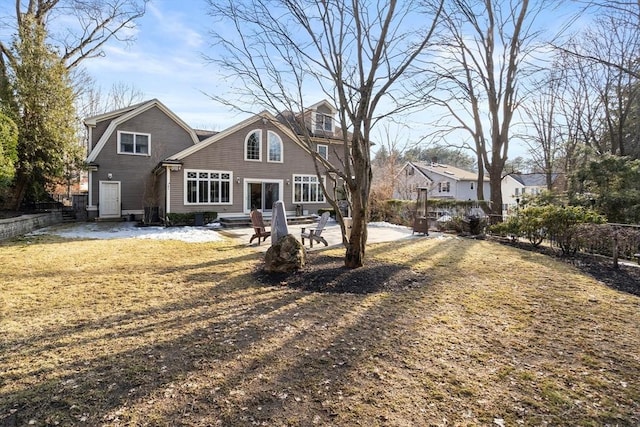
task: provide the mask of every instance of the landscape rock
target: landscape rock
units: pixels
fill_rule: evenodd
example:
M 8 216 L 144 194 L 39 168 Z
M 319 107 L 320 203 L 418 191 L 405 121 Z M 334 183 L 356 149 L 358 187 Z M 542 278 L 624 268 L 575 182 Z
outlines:
M 267 250 L 265 257 L 265 271 L 272 273 L 287 273 L 299 270 L 305 265 L 306 259 L 306 251 L 303 245 L 291 234 L 287 234 L 281 238 Z

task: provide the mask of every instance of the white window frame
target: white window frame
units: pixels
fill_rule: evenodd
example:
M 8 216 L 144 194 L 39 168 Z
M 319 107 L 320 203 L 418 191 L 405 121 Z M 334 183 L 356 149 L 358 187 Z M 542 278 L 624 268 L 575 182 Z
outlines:
M 283 145 L 282 138 L 276 133 L 272 131 L 267 131 L 267 162 L 272 163 L 283 163 L 284 161 Z M 271 158 L 271 150 L 272 142 L 276 142 L 278 144 L 279 158 L 275 160 Z
M 151 134 L 147 133 L 129 131 L 119 130 L 117 133 L 117 154 L 131 155 L 138 156 L 145 156 L 147 157 L 151 155 Z M 121 134 L 126 134 L 133 135 L 133 152 L 124 151 L 122 150 L 121 139 Z M 138 136 L 145 136 L 147 139 L 147 153 L 136 153 L 136 147 L 137 143 L 136 142 Z
M 333 116 L 323 113 L 317 112 L 315 114 L 315 130 L 326 132 L 333 132 Z M 328 130 L 326 127 L 327 123 L 329 126 Z M 321 118 L 321 120 L 318 119 Z
M 329 146 L 325 144 L 317 144 L 316 151 L 319 155 L 319 156 L 328 161 L 329 151 Z M 324 150 L 324 154 L 322 153 L 321 148 L 325 149 Z
M 442 193 L 450 193 L 451 191 L 451 183 L 448 181 L 444 181 L 439 183 L 439 192 Z
M 233 172 L 231 171 L 210 170 L 194 169 L 184 169 L 184 204 L 189 206 L 206 205 L 233 205 Z M 189 202 L 189 181 L 194 181 L 188 177 L 190 173 L 196 173 L 196 200 L 200 200 L 200 196 L 199 192 L 200 188 L 199 182 L 205 181 L 200 175 L 205 173 L 209 175 L 209 177 L 205 180 L 209 183 L 208 185 L 207 202 Z M 228 201 L 213 202 L 208 199 L 211 193 L 210 186 L 212 182 L 217 182 L 219 183 L 228 182 Z M 210 174 L 219 174 L 221 178 L 212 178 Z M 222 174 L 228 174 L 228 178 L 222 178 Z M 220 196 L 222 196 L 222 187 L 220 187 Z
M 262 162 L 262 129 L 255 129 L 247 133 L 245 138 L 244 147 L 244 160 L 252 162 Z M 252 159 L 248 158 L 248 145 L 249 139 L 252 135 L 257 133 L 258 137 L 258 159 Z
M 301 204 L 304 203 L 325 203 L 326 199 L 323 192 L 317 175 L 294 174 L 293 176 L 292 197 L 293 203 Z M 297 186 L 301 186 L 300 198 L 295 197 L 297 193 L 296 190 Z M 307 193 L 309 197 L 304 198 L 304 189 L 305 185 L 309 187 L 309 189 Z M 312 190 L 315 186 L 315 199 L 311 199 Z M 326 187 L 326 177 L 322 176 L 322 182 Z

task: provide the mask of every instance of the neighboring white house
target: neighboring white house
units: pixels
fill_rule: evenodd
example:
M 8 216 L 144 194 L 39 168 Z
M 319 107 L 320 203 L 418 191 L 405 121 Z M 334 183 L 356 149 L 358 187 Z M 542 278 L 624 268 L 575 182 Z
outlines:
M 513 213 L 520 202 L 526 197 L 536 196 L 542 192 L 547 190 L 546 175 L 541 173 L 517 174 L 513 173 L 505 176 L 502 180 L 501 187 L 503 203 L 503 215 L 507 216 Z M 555 185 L 560 174 L 552 174 L 552 181 Z
M 420 162 L 408 162 L 400 171 L 396 177 L 393 197 L 397 199 L 410 200 L 417 200 L 418 188 L 428 188 L 428 198 L 437 199 L 472 200 L 477 200 L 477 172 L 472 172 L 444 164 Z M 489 178 L 484 176 L 483 185 L 485 200 L 490 200 L 490 191 Z

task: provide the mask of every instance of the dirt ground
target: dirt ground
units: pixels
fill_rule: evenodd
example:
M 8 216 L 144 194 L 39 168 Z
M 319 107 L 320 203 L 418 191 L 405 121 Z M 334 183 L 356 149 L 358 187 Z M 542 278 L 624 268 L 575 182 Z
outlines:
M 307 264 L 298 272 L 291 274 L 276 274 L 266 273 L 260 266 L 255 273 L 257 281 L 269 285 L 280 285 L 306 291 L 317 292 L 364 294 L 386 291 L 390 292 L 406 290 L 420 285 L 418 274 L 406 266 L 375 261 L 368 261 L 364 267 L 355 270 L 344 267 L 343 257 L 328 256 L 317 252 L 307 254 Z M 541 253 L 574 266 L 584 273 L 614 289 L 640 296 L 640 266 L 622 264 L 615 270 L 610 259 L 582 254 L 564 257 L 554 250 L 547 248 L 534 248 L 529 244 L 509 245 Z
M 276 274 L 268 273 L 260 266 L 256 272 L 256 280 L 266 285 L 281 285 L 300 290 L 315 292 L 366 294 L 384 291 L 405 290 L 419 285 L 417 274 L 406 266 L 381 262 L 375 260 L 367 262 L 364 267 L 356 269 L 345 268 L 343 257 L 329 256 L 315 251 L 307 254 L 307 264 L 300 270 L 292 274 L 282 273 Z

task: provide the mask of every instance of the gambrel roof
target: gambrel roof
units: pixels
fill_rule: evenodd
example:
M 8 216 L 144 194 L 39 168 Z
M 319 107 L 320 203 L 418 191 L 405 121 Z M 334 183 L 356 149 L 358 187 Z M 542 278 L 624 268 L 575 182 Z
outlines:
M 116 130 L 119 125 L 144 112 L 152 108 L 157 107 L 187 132 L 195 145 L 199 143 L 199 139 L 195 131 L 187 124 L 157 99 L 152 100 L 141 103 L 115 111 L 95 116 L 85 119 L 84 124 L 90 127 L 96 126 L 96 123 L 107 120 L 111 120 L 109 125 L 87 157 L 87 163 L 94 162 L 109 139 Z

